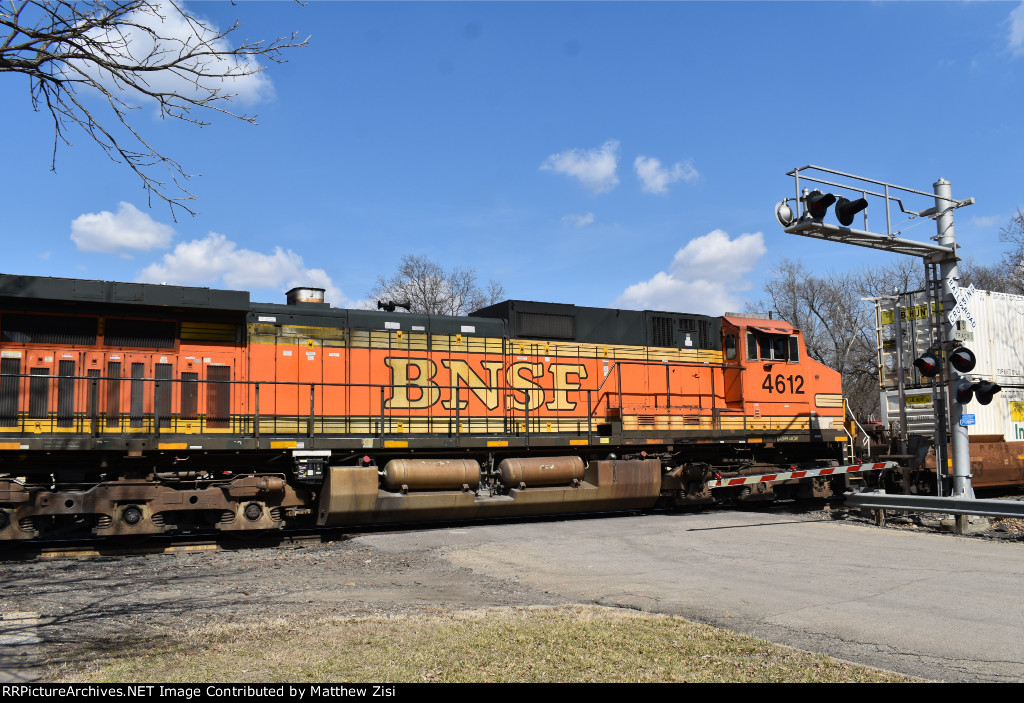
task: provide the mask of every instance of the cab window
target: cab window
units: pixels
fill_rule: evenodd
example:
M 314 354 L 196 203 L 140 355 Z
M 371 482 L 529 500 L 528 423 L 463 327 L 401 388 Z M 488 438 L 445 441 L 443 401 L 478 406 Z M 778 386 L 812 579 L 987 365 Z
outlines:
M 737 355 L 737 337 L 733 334 L 729 334 L 725 336 L 724 351 L 725 358 L 728 360 L 734 360 Z
M 747 332 L 747 359 L 753 361 L 759 360 L 766 361 L 784 361 L 799 362 L 799 344 L 797 335 L 782 335 Z

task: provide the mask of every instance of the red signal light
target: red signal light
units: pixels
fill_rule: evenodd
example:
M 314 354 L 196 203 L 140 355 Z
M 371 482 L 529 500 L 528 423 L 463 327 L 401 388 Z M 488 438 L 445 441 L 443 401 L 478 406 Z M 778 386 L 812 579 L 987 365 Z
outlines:
M 968 381 L 959 381 L 955 386 L 955 401 L 963 405 L 970 403 L 974 397 L 974 386 Z
M 844 197 L 840 197 L 836 205 L 835 210 L 837 218 L 842 225 L 849 227 L 853 222 L 856 214 L 868 207 L 868 203 L 865 198 L 861 198 L 851 201 Z
M 836 197 L 830 193 L 823 193 L 819 190 L 815 190 L 806 196 L 807 213 L 815 220 L 822 220 L 827 212 L 828 208 L 836 201 Z
M 936 355 L 931 353 L 927 353 L 915 360 L 913 364 L 919 371 L 922 376 L 930 378 L 936 376 L 939 372 L 940 368 L 940 364 Z
M 973 385 L 978 402 L 983 405 L 987 405 L 991 403 L 993 396 L 1001 390 L 1001 387 L 995 383 L 982 381 Z
M 967 373 L 974 369 L 976 362 L 976 358 L 973 352 L 965 347 L 959 347 L 950 354 L 950 363 L 954 369 L 961 373 Z

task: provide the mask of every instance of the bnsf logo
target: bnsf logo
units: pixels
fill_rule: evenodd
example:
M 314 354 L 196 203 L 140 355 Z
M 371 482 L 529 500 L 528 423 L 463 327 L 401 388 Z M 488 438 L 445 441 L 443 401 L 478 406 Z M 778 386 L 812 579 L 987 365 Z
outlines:
M 544 406 L 549 410 L 574 410 L 578 404 L 569 399 L 569 393 L 580 389 L 582 380 L 588 377 L 587 368 L 581 364 L 551 363 L 546 366 L 542 363 L 516 362 L 505 368 L 501 361 L 481 361 L 480 366 L 486 380 L 464 360 L 442 359 L 440 363 L 446 372 L 441 379 L 437 378 L 439 367 L 433 360 L 427 359 L 389 357 L 384 361 L 391 369 L 393 396 L 385 402 L 385 407 L 395 409 L 414 409 L 431 407 L 440 401 L 443 408 L 450 410 L 455 408 L 454 397 L 441 401 L 442 389 L 458 388 L 461 382 L 488 410 L 497 410 L 499 403 L 499 386 L 521 392 L 509 394 L 511 406 L 519 410 L 534 410 Z M 470 404 L 464 389 L 459 391 L 458 409 L 464 409 Z M 540 382 L 549 380 L 554 390 L 544 388 Z

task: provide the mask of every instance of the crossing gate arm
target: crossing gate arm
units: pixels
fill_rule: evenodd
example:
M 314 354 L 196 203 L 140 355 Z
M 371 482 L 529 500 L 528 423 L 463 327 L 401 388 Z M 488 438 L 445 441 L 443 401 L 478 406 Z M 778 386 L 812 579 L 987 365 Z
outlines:
M 808 470 L 801 470 L 768 474 L 720 479 L 714 479 L 707 482 L 708 488 L 718 488 L 788 480 L 820 477 L 897 468 L 899 464 L 894 461 L 859 464 Z

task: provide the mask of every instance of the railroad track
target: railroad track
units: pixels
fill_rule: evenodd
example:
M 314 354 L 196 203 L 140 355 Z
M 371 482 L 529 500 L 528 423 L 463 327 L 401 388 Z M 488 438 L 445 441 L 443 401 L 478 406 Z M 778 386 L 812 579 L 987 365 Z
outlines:
M 322 531 L 309 531 L 253 535 L 244 537 L 215 535 L 138 538 L 129 542 L 104 539 L 89 539 L 21 542 L 5 545 L 0 550 L 0 561 L 40 560 L 66 558 L 107 557 L 153 554 L 173 554 L 228 551 L 253 548 L 293 548 L 323 543 L 347 538 L 336 531 Z
M 425 524 L 347 526 L 343 528 L 309 527 L 278 532 L 246 533 L 216 533 L 192 535 L 155 535 L 117 538 L 84 536 L 71 538 L 0 543 L 0 562 L 58 559 L 237 551 L 245 549 L 267 549 L 296 548 L 350 539 L 353 535 L 367 533 L 400 534 L 425 529 Z M 472 521 L 430 522 L 429 528 L 465 527 L 473 525 L 603 519 L 652 513 L 673 512 L 682 516 L 689 512 L 712 510 L 773 510 L 798 513 L 808 513 L 822 510 L 830 503 L 841 502 L 841 497 L 830 500 L 779 501 L 738 505 L 717 504 L 670 511 L 655 509 L 644 511 L 619 511 L 577 514 L 520 517 Z

